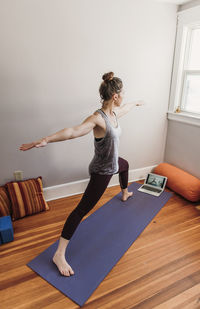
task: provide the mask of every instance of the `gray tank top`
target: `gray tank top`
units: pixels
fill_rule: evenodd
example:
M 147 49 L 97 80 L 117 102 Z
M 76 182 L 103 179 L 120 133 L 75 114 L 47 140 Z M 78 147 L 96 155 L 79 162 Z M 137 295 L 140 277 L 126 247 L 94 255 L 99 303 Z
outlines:
M 111 123 L 109 120 L 108 116 L 100 109 L 96 110 L 101 114 L 105 121 L 106 125 L 106 131 L 105 136 L 101 139 L 94 139 L 94 141 L 95 153 L 93 158 L 89 165 L 89 174 L 94 173 L 105 175 L 111 175 L 118 172 L 119 167 L 118 164 L 118 153 L 119 141 L 119 137 L 121 134 L 121 128 L 117 120 L 117 127 L 115 128 Z

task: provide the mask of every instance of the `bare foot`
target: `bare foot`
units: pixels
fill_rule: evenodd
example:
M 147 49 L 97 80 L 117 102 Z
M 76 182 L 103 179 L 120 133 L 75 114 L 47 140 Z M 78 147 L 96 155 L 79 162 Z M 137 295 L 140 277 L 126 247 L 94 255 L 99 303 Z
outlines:
M 127 193 L 123 193 L 122 199 L 120 200 L 125 201 L 129 198 L 129 197 L 133 195 L 133 192 L 125 192 Z
M 53 262 L 55 263 L 59 270 L 62 275 L 67 276 L 74 275 L 74 272 L 71 267 L 66 261 L 64 256 L 56 252 L 53 258 Z

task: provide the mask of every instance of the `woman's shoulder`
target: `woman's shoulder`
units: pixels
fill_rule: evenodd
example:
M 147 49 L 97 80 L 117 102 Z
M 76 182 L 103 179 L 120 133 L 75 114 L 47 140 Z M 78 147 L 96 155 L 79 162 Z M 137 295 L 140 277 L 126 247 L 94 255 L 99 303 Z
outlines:
M 101 114 L 99 110 L 100 109 L 96 110 L 95 110 L 93 114 L 95 116 L 97 117 L 95 118 L 101 118 Z
M 97 125 L 102 126 L 103 123 L 104 125 L 103 117 L 100 111 L 98 110 L 100 109 L 96 110 L 93 114 L 93 117 L 95 117 L 96 123 Z

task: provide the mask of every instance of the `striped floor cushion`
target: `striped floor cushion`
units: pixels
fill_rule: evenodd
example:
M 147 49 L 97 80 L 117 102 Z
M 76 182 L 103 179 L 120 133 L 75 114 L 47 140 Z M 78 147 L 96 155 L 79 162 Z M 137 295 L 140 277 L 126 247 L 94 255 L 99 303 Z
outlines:
M 5 216 L 7 216 L 11 214 L 11 202 L 9 198 L 9 195 L 6 189 L 6 187 L 2 186 L 0 188 L 0 217 Z
M 43 193 L 42 178 L 40 175 L 40 177 L 23 181 L 13 182 L 7 183 L 6 186 L 8 190 L 12 205 L 12 219 L 14 220 L 30 215 L 43 211 L 48 210 L 49 208 L 44 198 Z

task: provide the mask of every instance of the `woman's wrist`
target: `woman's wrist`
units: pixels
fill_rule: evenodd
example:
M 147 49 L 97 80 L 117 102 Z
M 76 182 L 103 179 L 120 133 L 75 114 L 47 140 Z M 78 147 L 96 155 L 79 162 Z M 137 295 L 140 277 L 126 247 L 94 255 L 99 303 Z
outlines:
M 50 138 L 48 136 L 43 139 L 45 140 L 47 144 L 50 143 Z
M 45 141 L 48 145 L 49 142 L 49 139 L 47 137 L 43 137 L 45 138 L 41 138 L 40 140 L 34 142 L 34 146 L 38 145 L 39 144 L 43 142 L 41 141 Z

